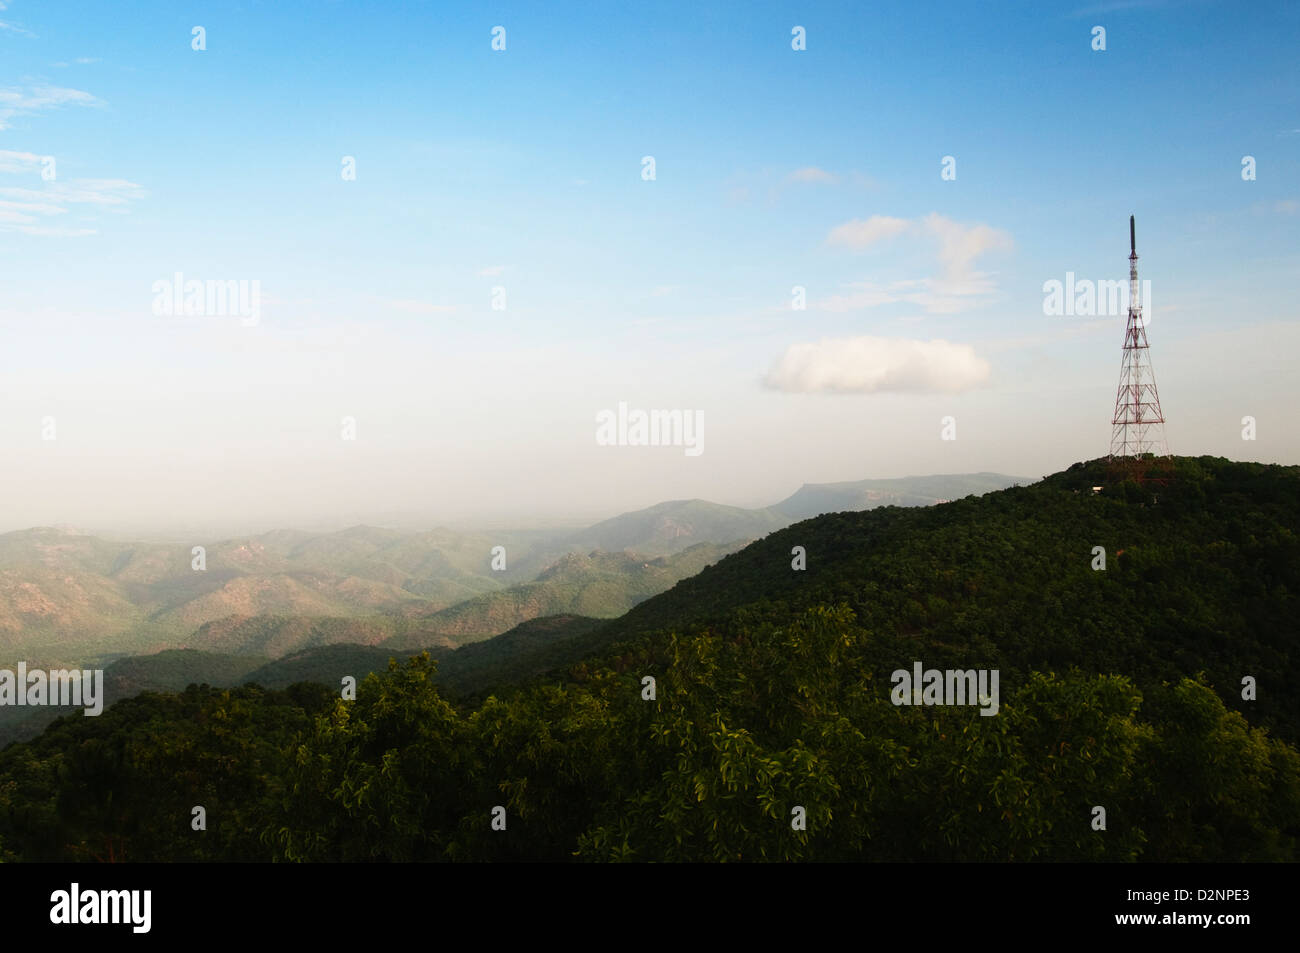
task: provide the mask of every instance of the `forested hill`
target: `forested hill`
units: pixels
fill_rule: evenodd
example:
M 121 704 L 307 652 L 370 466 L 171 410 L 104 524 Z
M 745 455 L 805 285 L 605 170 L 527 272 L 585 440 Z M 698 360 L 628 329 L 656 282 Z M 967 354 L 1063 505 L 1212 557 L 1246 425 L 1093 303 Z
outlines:
M 0 860 L 858 860 L 1247 861 L 1300 859 L 1300 753 L 1296 751 L 1297 593 L 1300 589 L 1300 468 L 1178 458 L 1165 486 L 1109 481 L 1104 462 L 1083 463 L 1034 485 L 933 507 L 824 515 L 773 534 L 593 631 L 567 621 L 517 639 L 503 658 L 460 673 L 491 689 L 448 701 L 427 655 L 418 655 L 363 680 L 353 701 L 322 685 L 146 694 L 121 702 L 97 718 L 64 717 L 37 739 L 0 751 Z M 998 670 L 1000 697 L 995 717 L 977 704 L 899 705 L 891 693 L 891 671 L 923 667 Z M 209 829 L 195 835 L 189 821 L 193 805 L 205 805 Z M 1258 701 L 1242 700 L 1242 679 L 1257 679 Z M 806 569 L 792 568 L 796 546 L 805 549 Z M 491 827 L 498 808 L 510 819 L 504 831 Z
M 739 629 L 760 622 L 784 623 L 815 605 L 847 604 L 863 628 L 885 641 L 898 637 L 898 662 L 904 668 L 923 650 L 926 664 L 1003 665 L 1009 674 L 1070 668 L 1157 681 L 1204 671 L 1227 703 L 1294 739 L 1300 738 L 1300 695 L 1290 689 L 1300 677 L 1300 468 L 1178 457 L 1167 485 L 1111 482 L 1105 460 L 1079 463 L 1038 483 L 925 508 L 888 507 L 816 517 L 769 535 L 570 644 L 561 656 L 553 646 L 535 668 L 548 670 L 650 632 L 705 626 Z M 1242 703 L 1240 679 L 1249 675 L 1259 680 L 1258 701 Z M 806 552 L 806 570 L 792 569 L 795 546 Z M 1096 546 L 1105 550 L 1105 570 L 1094 569 Z

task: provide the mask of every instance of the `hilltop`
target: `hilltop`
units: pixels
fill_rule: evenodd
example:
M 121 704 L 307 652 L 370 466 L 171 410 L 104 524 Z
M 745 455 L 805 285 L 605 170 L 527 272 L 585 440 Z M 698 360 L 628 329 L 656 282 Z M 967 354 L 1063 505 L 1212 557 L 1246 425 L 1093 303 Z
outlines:
M 564 647 L 539 653 L 532 667 L 551 676 L 579 660 L 660 633 L 787 623 L 812 606 L 841 604 L 850 608 L 864 628 L 894 643 L 894 661 L 901 665 L 925 646 L 927 661 L 969 664 L 975 659 L 1019 673 L 1037 669 L 1128 673 L 1149 682 L 1207 671 L 1227 704 L 1300 739 L 1300 699 L 1286 688 L 1300 673 L 1300 468 L 1201 458 L 1176 458 L 1173 482 L 1161 488 L 1110 482 L 1105 461 L 1081 463 L 1036 483 L 927 508 L 888 507 L 820 516 L 774 532 Z M 1244 675 L 1259 679 L 1260 697 L 1248 710 L 1239 696 Z M 807 551 L 806 571 L 790 568 L 796 545 Z M 1106 549 L 1106 570 L 1093 570 L 1095 545 Z M 529 660 L 515 658 L 515 670 L 529 668 Z

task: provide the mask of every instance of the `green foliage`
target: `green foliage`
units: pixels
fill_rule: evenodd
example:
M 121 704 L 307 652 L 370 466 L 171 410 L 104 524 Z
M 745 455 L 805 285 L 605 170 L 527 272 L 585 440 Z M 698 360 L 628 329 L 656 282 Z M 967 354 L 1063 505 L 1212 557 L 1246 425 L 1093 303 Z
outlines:
M 1169 484 L 1146 486 L 1135 503 L 1090 491 L 1095 484 L 1110 487 L 1105 460 L 1079 464 L 1036 484 L 923 509 L 894 507 L 822 517 L 774 533 L 645 603 L 573 645 L 568 663 L 659 632 L 701 628 L 728 632 L 769 621 L 783 623 L 810 607 L 847 603 L 864 626 L 895 645 L 888 667 L 906 667 L 918 656 L 938 667 L 999 667 L 1007 679 L 1023 680 L 1032 670 L 1127 674 L 1143 689 L 1202 670 L 1229 709 L 1248 712 L 1239 694 L 1243 674 L 1259 679 L 1259 699 L 1249 704 L 1249 718 L 1295 744 L 1300 735 L 1300 653 L 1294 650 L 1300 635 L 1300 468 L 1176 457 Z M 807 571 L 792 572 L 790 551 L 797 544 L 808 550 Z M 1091 570 L 1093 546 L 1106 548 L 1107 570 Z
M 311 734 L 294 748 L 279 812 L 264 837 L 280 860 L 387 861 L 435 860 L 445 848 L 447 832 L 454 823 L 456 804 L 449 787 L 459 755 L 459 718 L 454 709 L 439 697 L 432 683 L 433 666 L 426 653 L 399 667 L 394 659 L 386 676 L 369 675 L 361 686 L 355 703 L 338 700 L 316 719 Z
M 285 692 L 265 692 L 257 687 L 223 690 L 193 685 L 180 695 L 145 694 L 121 702 L 97 717 L 74 715 L 60 718 L 34 742 L 12 745 L 0 753 L 0 840 L 21 859 L 32 861 L 256 860 L 264 857 L 257 835 L 282 779 L 284 751 L 310 726 L 310 715 L 323 707 L 330 694 L 320 686 L 302 685 Z M 192 809 L 197 805 L 207 810 L 208 830 L 191 830 Z
M 482 697 L 444 697 L 436 663 L 423 653 L 365 677 L 354 702 L 338 699 L 337 686 L 221 691 L 200 686 L 179 695 L 144 694 L 95 718 L 63 718 L 37 740 L 0 751 L 0 843 L 13 859 L 372 861 L 586 860 L 591 861 L 1295 861 L 1300 833 L 1300 720 L 1291 694 L 1300 570 L 1297 470 L 1205 459 L 1176 461 L 1172 483 L 1090 492 L 1107 479 L 1103 463 L 1080 464 L 1042 484 L 924 510 L 826 516 L 772 535 L 603 628 L 563 623 L 509 643 L 511 672 L 486 692 L 491 664 L 473 672 Z M 917 660 L 927 668 L 999 669 L 1000 709 L 993 717 L 972 706 L 895 706 L 890 675 Z M 560 673 L 510 686 L 517 674 L 553 664 L 562 648 L 578 653 Z M 1260 702 L 1239 698 L 1243 673 L 1260 679 Z M 209 831 L 188 829 L 193 804 L 208 807 Z M 790 570 L 789 549 L 808 546 L 807 573 Z M 1092 545 L 1107 547 L 1107 571 L 1090 570 Z M 506 831 L 490 826 L 497 806 L 505 808 Z M 1106 809 L 1106 830 L 1093 829 L 1095 807 Z M 655 678 L 655 700 L 642 698 L 645 676 Z M 796 807 L 806 811 L 806 830 L 792 827 Z

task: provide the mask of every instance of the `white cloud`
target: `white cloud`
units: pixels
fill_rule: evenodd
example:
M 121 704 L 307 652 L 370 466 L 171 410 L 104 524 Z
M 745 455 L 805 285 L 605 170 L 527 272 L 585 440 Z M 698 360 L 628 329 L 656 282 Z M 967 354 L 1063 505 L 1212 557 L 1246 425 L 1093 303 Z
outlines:
M 71 104 L 75 105 L 94 106 L 102 105 L 101 101 L 89 93 L 80 90 L 51 86 L 38 87 L 9 87 L 0 89 L 0 131 L 8 127 L 8 120 L 15 116 Z
M 813 343 L 801 343 L 790 346 L 764 378 L 763 383 L 768 388 L 789 393 L 959 392 L 986 383 L 990 374 L 990 365 L 969 346 L 941 340 L 929 341 L 865 337 L 828 339 Z
M 0 172 L 26 172 L 36 170 L 41 161 L 42 157 L 35 154 L 23 152 L 0 150 Z
M 970 226 L 959 224 L 936 213 L 932 213 L 919 223 L 929 233 L 940 240 L 939 258 L 945 269 L 946 276 L 954 280 L 970 276 L 970 266 L 976 258 L 990 251 L 1011 249 L 1013 243 L 1007 233 L 983 224 Z
M 816 167 L 804 167 L 789 174 L 789 180 L 796 182 L 827 184 L 836 184 L 840 178 L 834 174 Z
M 863 248 L 885 239 L 893 237 L 909 229 L 910 224 L 907 220 L 876 215 L 864 221 L 854 220 L 833 228 L 827 239 L 827 244 Z
M 477 272 L 477 276 L 482 277 L 493 277 L 502 275 L 506 269 L 506 265 L 495 265 L 482 268 Z
M 15 213 L 30 213 L 36 215 L 47 215 L 64 214 L 68 210 L 58 205 L 39 203 L 25 203 L 0 200 L 0 215 L 4 215 L 4 210 L 8 209 Z M 34 221 L 34 219 L 23 218 L 27 221 Z
M 856 219 L 833 228 L 826 239 L 828 244 L 862 248 L 906 232 L 928 235 L 938 239 L 940 246 L 938 256 L 948 275 L 957 276 L 965 274 L 975 259 L 989 251 L 1009 249 L 1013 244 L 1008 233 L 984 224 L 964 225 L 934 212 L 924 218 L 912 220 L 876 215 L 864 221 Z
M 64 204 L 72 203 L 111 206 L 125 205 L 132 201 L 142 198 L 147 194 L 142 186 L 125 180 L 111 179 L 75 179 L 66 182 L 60 181 L 51 182 L 42 190 L 8 187 L 0 187 L 0 196 L 24 200 L 49 200 Z
M 989 252 L 1010 249 L 1014 245 L 1008 233 L 984 224 L 964 225 L 932 212 L 926 217 L 914 220 L 875 216 L 863 221 L 855 220 L 836 227 L 828 234 L 827 243 L 863 248 L 903 233 L 929 237 L 938 241 L 937 257 L 941 270 L 939 276 L 893 281 L 883 285 L 872 282 L 849 283 L 849 293 L 829 297 L 816 303 L 821 310 L 844 312 L 898 302 L 908 302 L 919 305 L 931 314 L 953 314 L 987 302 L 998 291 L 992 275 L 972 268 L 976 259 Z
M 24 28 L 19 25 L 5 21 L 0 21 L 0 30 L 5 30 L 29 37 L 36 37 L 36 34 L 31 31 Z M 5 9 L 1 5 L 0 10 Z
M 72 205 L 89 205 L 113 212 L 124 212 L 129 203 L 144 197 L 146 193 L 142 186 L 125 180 L 111 179 L 76 179 L 44 183 L 43 189 L 0 187 L 0 231 L 16 231 L 39 236 L 78 236 L 95 234 L 95 229 L 87 227 L 52 227 L 41 223 L 41 218 L 66 214 Z M 6 151 L 0 153 L 0 172 L 33 172 L 42 158 L 29 153 Z

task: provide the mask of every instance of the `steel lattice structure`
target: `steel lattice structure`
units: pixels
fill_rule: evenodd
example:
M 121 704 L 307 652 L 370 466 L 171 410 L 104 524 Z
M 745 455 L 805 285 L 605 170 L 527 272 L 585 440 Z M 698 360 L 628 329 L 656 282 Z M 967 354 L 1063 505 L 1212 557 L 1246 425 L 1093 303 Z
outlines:
M 1137 254 L 1135 248 L 1135 221 L 1130 216 L 1130 293 L 1121 371 L 1112 424 L 1110 458 L 1138 458 L 1149 455 L 1166 456 L 1168 452 L 1164 434 L 1164 421 L 1150 356 L 1137 275 Z

